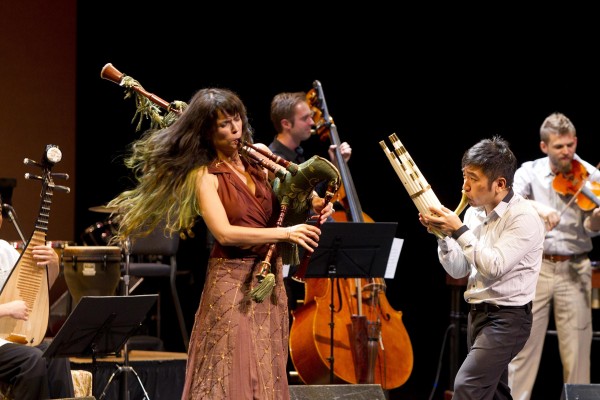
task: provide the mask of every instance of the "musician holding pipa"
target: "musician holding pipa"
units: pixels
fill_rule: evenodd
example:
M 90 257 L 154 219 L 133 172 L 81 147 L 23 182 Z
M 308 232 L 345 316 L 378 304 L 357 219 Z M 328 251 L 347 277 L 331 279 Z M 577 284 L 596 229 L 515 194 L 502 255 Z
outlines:
M 419 220 L 429 231 L 438 233 L 438 258 L 447 273 L 455 279 L 469 277 L 464 297 L 469 306 L 467 333 L 467 343 L 468 353 L 455 378 L 454 399 L 512 399 L 508 379 L 508 366 L 510 361 L 524 346 L 529 336 L 532 324 L 531 306 L 541 265 L 545 230 L 542 222 L 532 205 L 512 189 L 513 179 L 517 164 L 516 158 L 505 140 L 497 136 L 479 142 L 465 152 L 462 159 L 463 191 L 470 207 L 466 209 L 463 223 L 457 213 L 440 205 L 429 206 L 430 213 L 419 212 Z
M 48 343 L 43 342 L 37 346 L 31 346 L 0 339 L 0 382 L 10 385 L 10 392 L 13 398 L 21 400 L 43 400 L 53 398 L 69 398 L 74 397 L 74 393 L 69 358 L 54 358 L 46 360 L 42 355 Z M 47 268 L 50 287 L 59 275 L 59 258 L 55 250 L 49 245 L 33 246 L 32 255 L 38 266 Z M 8 242 L 0 239 L 0 287 L 4 286 L 20 255 L 18 251 Z M 13 318 L 21 320 L 28 320 L 30 312 L 25 301 L 19 299 L 0 305 L 0 318 Z M 2 213 L 0 212 L 0 229 L 3 221 Z M 2 201 L 0 197 L 0 211 L 2 207 Z

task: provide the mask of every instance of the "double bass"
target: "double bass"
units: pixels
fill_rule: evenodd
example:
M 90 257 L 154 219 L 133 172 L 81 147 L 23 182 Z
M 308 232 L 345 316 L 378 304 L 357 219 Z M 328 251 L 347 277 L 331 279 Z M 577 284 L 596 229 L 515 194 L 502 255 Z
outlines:
M 306 278 L 305 283 L 305 293 L 304 304 L 292 311 L 293 321 L 290 331 L 290 357 L 301 380 L 306 384 L 369 383 L 379 384 L 385 390 L 397 388 L 406 382 L 412 372 L 413 362 L 413 353 L 410 339 L 402 321 L 402 312 L 393 309 L 386 298 L 384 278 Z M 343 204 L 345 211 L 335 211 L 333 217 L 336 222 L 374 222 L 362 210 L 348 167 L 339 150 L 341 142 L 335 125 L 327 109 L 321 83 L 314 80 L 313 87 L 307 94 L 306 98 L 315 115 L 316 131 L 322 138 L 329 138 L 336 147 L 336 159 L 342 182 L 333 201 Z

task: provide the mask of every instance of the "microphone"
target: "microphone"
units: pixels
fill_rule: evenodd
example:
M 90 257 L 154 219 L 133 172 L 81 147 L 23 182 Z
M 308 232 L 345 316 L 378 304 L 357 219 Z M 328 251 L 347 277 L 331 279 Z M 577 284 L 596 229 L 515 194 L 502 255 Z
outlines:
M 14 215 L 14 209 L 10 204 L 4 203 L 2 204 L 3 214 L 4 216 L 8 216 L 11 220 L 13 216 L 9 215 L 9 211 L 13 213 Z
M 15 227 L 20 237 L 24 244 L 26 243 L 26 240 L 21 230 L 17 221 L 17 216 L 16 212 L 13 207 L 9 204 L 3 202 L 2 207 L 2 208 L 7 210 L 7 214 L 9 218 Z

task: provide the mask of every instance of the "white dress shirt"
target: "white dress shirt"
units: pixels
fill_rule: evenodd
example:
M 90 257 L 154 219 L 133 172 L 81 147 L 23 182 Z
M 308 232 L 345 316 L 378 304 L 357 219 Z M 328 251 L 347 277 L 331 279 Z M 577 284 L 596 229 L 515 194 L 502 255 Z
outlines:
M 486 302 L 497 305 L 519 306 L 527 304 L 534 299 L 537 280 L 541 266 L 544 236 L 545 230 L 541 219 L 531 203 L 511 190 L 488 216 L 483 208 L 470 207 L 465 211 L 464 223 L 469 229 L 456 239 L 449 237 L 438 239 L 438 257 L 445 270 L 454 278 L 458 279 L 468 276 L 468 282 L 464 297 L 467 302 L 472 304 Z

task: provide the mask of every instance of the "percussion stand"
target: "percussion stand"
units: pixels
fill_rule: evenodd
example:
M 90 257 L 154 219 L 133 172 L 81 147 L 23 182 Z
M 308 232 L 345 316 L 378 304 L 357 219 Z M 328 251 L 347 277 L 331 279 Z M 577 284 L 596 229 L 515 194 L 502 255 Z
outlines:
M 121 383 L 122 399 L 125 400 L 130 400 L 129 391 L 128 373 L 130 372 L 134 374 L 144 394 L 144 398 L 141 400 L 150 400 L 149 396 L 138 374 L 129 364 L 128 340 L 126 341 L 123 347 L 124 357 L 124 362 L 122 366 L 117 365 L 117 368 L 110 377 L 102 393 L 99 397 L 99 400 L 104 399 L 107 389 L 114 378 L 119 374 L 123 372 L 123 379 Z M 123 276 L 123 295 L 127 297 L 129 294 L 129 287 L 130 277 L 129 272 L 130 264 L 131 242 L 130 238 L 128 236 L 122 243 L 122 247 L 125 257 L 125 272 Z

